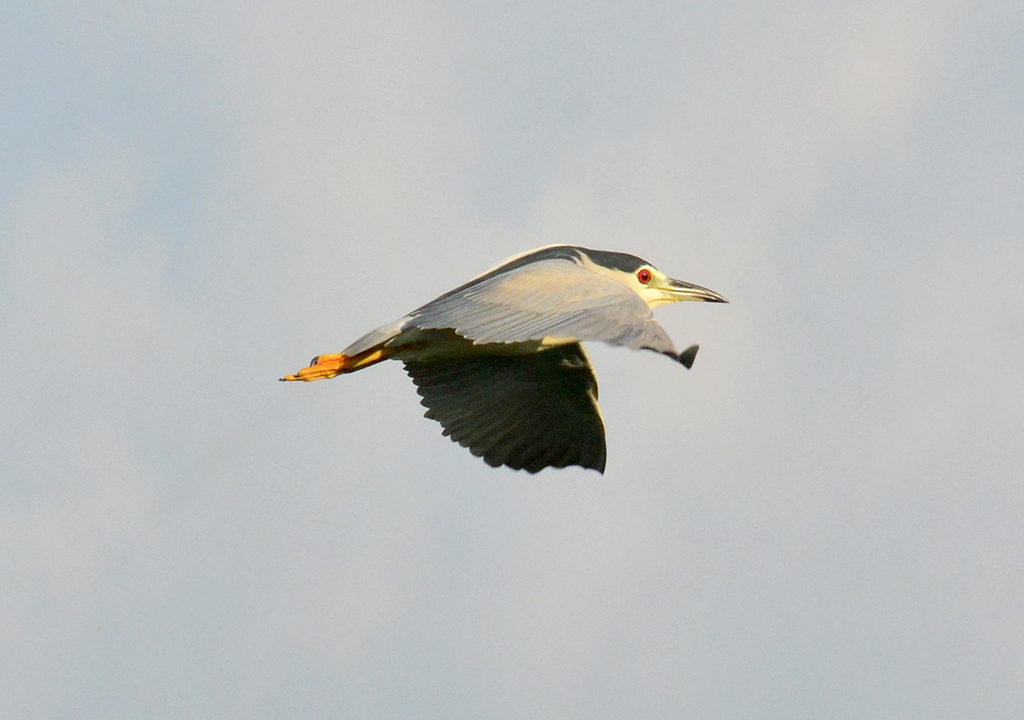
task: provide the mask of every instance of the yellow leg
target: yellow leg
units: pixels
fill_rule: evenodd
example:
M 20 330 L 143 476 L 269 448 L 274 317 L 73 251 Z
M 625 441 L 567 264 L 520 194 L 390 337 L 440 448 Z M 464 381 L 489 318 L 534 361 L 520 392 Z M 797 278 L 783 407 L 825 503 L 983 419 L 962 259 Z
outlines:
M 280 378 L 281 381 L 311 381 L 332 378 L 340 374 L 353 372 L 386 359 L 391 356 L 387 349 L 379 346 L 354 356 L 347 356 L 341 353 L 320 355 L 314 358 L 309 367 L 303 369 L 294 374 Z

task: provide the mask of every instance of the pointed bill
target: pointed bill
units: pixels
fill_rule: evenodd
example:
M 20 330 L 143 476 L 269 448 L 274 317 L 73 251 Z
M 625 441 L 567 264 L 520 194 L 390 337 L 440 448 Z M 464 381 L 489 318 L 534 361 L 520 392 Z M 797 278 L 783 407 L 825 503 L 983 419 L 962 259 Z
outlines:
M 729 302 L 725 297 L 714 291 L 691 283 L 674 279 L 671 279 L 668 287 L 663 289 L 678 301 L 697 301 L 723 303 Z

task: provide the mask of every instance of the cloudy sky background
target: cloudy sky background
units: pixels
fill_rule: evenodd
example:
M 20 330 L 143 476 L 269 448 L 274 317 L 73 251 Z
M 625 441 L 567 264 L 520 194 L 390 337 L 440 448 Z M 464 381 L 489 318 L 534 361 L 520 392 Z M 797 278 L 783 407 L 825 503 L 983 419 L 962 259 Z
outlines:
M 0 718 L 372 717 L 1017 718 L 1024 710 L 1024 7 L 1018 2 L 717 2 L 487 6 L 466 3 L 9 2 L 0 13 L 0 513 Z M 606 475 L 572 469 L 532 475 L 492 469 L 439 435 L 397 362 L 321 384 L 281 385 L 276 378 L 431 299 L 511 254 L 555 241 L 633 252 L 675 276 L 721 291 L 733 304 L 666 306 L 657 315 L 679 345 L 702 344 L 692 372 L 653 354 L 591 346 L 609 438 Z

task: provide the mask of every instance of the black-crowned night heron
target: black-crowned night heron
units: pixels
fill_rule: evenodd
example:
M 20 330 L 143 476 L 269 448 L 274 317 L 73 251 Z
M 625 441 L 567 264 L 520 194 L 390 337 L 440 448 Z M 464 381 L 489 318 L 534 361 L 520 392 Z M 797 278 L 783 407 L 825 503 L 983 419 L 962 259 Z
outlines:
M 439 422 L 447 435 L 492 466 L 504 465 L 534 473 L 544 468 L 575 465 L 603 472 L 607 457 L 596 378 L 580 341 L 594 341 L 659 352 L 691 368 L 698 348 L 696 344 L 680 353 L 650 310 L 659 305 L 683 301 L 728 302 L 723 296 L 703 287 L 668 278 L 648 262 L 633 255 L 568 246 L 549 246 L 518 255 L 390 324 L 362 336 L 341 353 L 317 356 L 307 368 L 281 379 L 311 381 L 353 372 L 387 359 L 400 359 L 417 387 L 426 416 Z

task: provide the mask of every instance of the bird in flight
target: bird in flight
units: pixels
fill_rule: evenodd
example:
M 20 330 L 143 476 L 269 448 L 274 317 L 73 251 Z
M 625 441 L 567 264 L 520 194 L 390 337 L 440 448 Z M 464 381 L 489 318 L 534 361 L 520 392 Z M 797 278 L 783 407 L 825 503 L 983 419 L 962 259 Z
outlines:
M 693 345 L 680 353 L 653 315 L 653 307 L 681 301 L 728 302 L 722 295 L 703 287 L 669 278 L 645 260 L 632 255 L 557 244 L 520 254 L 406 315 L 359 338 L 341 353 L 319 355 L 305 368 L 281 381 L 313 381 L 350 373 L 388 359 L 400 360 L 415 384 L 427 417 L 442 424 L 443 433 L 495 468 L 502 465 L 535 473 L 545 468 L 575 466 L 605 472 L 606 445 L 595 374 L 581 341 L 595 341 L 661 353 L 691 368 L 699 346 Z

